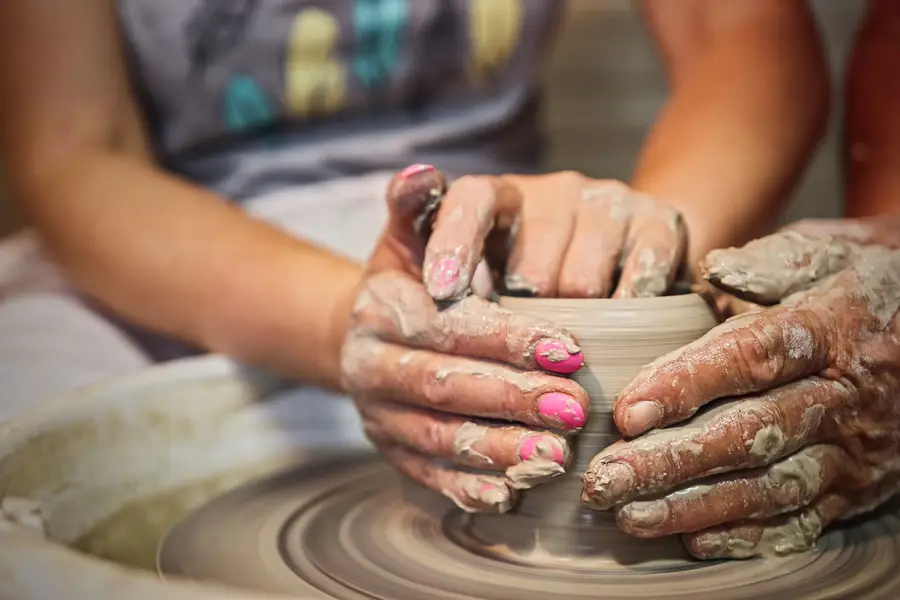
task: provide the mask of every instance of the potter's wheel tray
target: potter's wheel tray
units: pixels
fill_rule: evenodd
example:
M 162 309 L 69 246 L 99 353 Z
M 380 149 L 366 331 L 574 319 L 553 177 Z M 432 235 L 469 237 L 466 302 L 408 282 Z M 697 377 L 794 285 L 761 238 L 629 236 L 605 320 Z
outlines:
M 612 598 L 703 599 L 895 599 L 900 597 L 900 517 L 895 507 L 874 518 L 826 534 L 813 552 L 784 558 L 708 563 L 685 560 L 623 568 L 617 561 L 598 562 L 593 569 L 556 563 L 544 568 L 502 558 L 502 551 L 478 552 L 466 531 L 467 515 L 431 495 L 417 496 L 385 465 L 369 454 L 355 454 L 328 458 L 246 486 L 213 500 L 175 526 L 160 546 L 159 567 L 163 574 L 219 582 L 252 590 L 344 599 L 378 598 L 388 600 L 454 599 L 547 600 Z M 540 547 L 532 549 L 531 564 Z

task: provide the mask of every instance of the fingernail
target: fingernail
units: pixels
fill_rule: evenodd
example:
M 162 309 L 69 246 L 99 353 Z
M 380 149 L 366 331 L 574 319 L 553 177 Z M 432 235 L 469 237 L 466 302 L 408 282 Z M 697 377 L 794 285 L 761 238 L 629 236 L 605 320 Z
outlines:
M 638 435 L 650 429 L 657 427 L 662 419 L 663 413 L 662 407 L 656 402 L 647 401 L 643 401 L 635 404 L 626 410 L 623 425 L 625 432 L 628 436 Z
M 668 503 L 663 500 L 657 500 L 655 501 L 641 501 L 629 503 L 620 509 L 618 518 L 626 520 L 630 526 L 639 529 L 650 529 L 663 524 L 668 517 Z
M 565 452 L 560 440 L 552 436 L 544 435 L 535 435 L 527 438 L 521 443 L 519 450 L 519 458 L 523 461 L 528 461 L 533 458 L 537 458 L 551 460 L 562 466 L 565 464 Z
M 566 429 L 577 429 L 582 427 L 586 422 L 584 411 L 578 402 L 572 397 L 563 393 L 553 392 L 545 394 L 539 398 L 538 409 L 540 414 L 548 424 L 554 427 L 561 426 Z
M 512 498 L 511 491 L 506 484 L 487 481 L 483 481 L 479 485 L 476 494 L 470 494 L 472 499 L 501 513 L 507 512 L 512 507 Z
M 629 465 L 621 463 L 604 463 L 597 468 L 594 474 L 595 479 L 592 489 L 585 491 L 587 496 L 583 499 L 594 508 L 601 510 L 605 510 L 613 507 L 633 489 L 636 483 L 635 473 Z
M 537 344 L 535 351 L 535 359 L 539 366 L 548 371 L 563 374 L 570 374 L 579 370 L 584 364 L 583 354 L 579 351 L 573 353 L 567 348 L 566 344 L 559 340 L 546 340 Z
M 436 170 L 434 166 L 426 164 L 414 164 L 409 166 L 402 171 L 398 174 L 399 179 L 404 180 L 409 178 L 415 175 L 426 172 Z
M 429 274 L 429 291 L 432 293 L 438 293 L 445 292 L 457 284 L 460 274 L 460 266 L 457 258 L 448 257 L 439 260 L 432 264 Z

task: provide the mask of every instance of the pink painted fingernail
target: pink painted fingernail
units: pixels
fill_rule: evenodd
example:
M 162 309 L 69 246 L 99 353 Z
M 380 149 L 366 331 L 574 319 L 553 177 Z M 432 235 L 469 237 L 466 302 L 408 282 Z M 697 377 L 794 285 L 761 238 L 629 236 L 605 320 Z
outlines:
M 409 178 L 415 175 L 426 172 L 437 170 L 434 166 L 426 164 L 414 164 L 409 166 L 402 171 L 398 175 L 399 179 L 404 180 Z
M 557 427 L 561 426 L 565 429 L 577 429 L 582 427 L 586 420 L 584 411 L 580 404 L 572 397 L 563 393 L 553 392 L 542 395 L 539 399 L 538 404 L 539 413 L 550 426 Z
M 533 458 L 539 458 L 552 460 L 561 466 L 565 466 L 565 453 L 561 443 L 557 438 L 545 435 L 535 435 L 527 438 L 521 443 L 519 450 L 519 456 L 522 461 L 527 461 Z
M 583 354 L 579 351 L 572 353 L 569 349 L 566 344 L 559 340 L 552 339 L 543 341 L 537 344 L 535 351 L 535 359 L 539 366 L 548 371 L 561 374 L 572 374 L 579 370 L 584 364 Z
M 460 266 L 458 260 L 451 257 L 447 257 L 439 260 L 432 265 L 429 275 L 429 290 L 433 293 L 438 293 L 445 292 L 456 285 L 460 275 Z
M 639 435 L 651 429 L 658 427 L 663 417 L 663 412 L 662 408 L 658 403 L 650 401 L 643 401 L 635 404 L 626 410 L 623 423 L 624 433 L 630 436 Z
M 511 493 L 511 491 L 507 485 L 485 481 L 480 484 L 479 488 L 474 500 L 487 506 L 499 513 L 507 512 L 511 508 L 513 499 Z

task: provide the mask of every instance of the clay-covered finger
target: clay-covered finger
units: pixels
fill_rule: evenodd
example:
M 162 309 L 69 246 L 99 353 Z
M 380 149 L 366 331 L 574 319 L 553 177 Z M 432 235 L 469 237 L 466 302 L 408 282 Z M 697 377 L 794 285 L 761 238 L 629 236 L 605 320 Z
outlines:
M 504 177 L 505 184 L 521 190 L 528 196 L 522 202 L 519 216 L 513 237 L 503 284 L 510 293 L 541 297 L 555 297 L 558 293 L 559 278 L 575 224 L 575 209 L 587 179 L 581 175 L 573 172 L 561 172 L 538 177 Z
M 517 498 L 516 493 L 501 477 L 464 472 L 428 459 L 411 451 L 398 446 L 383 446 L 378 448 L 386 459 L 403 474 L 422 485 L 450 499 L 461 509 L 467 512 L 504 513 L 511 509 Z
M 634 437 L 652 429 L 684 421 L 710 402 L 718 399 L 741 396 L 773 388 L 822 371 L 830 361 L 830 323 L 817 312 L 803 307 L 778 307 L 772 309 L 739 315 L 714 328 L 697 341 L 660 358 L 641 370 L 637 377 L 622 390 L 616 399 L 614 414 L 616 425 L 625 436 Z
M 391 269 L 405 271 L 420 277 L 427 238 L 436 209 L 442 196 L 446 189 L 446 178 L 441 172 L 431 165 L 415 164 L 396 174 L 388 184 L 386 195 L 389 219 L 387 227 L 369 262 L 378 270 Z
M 419 282 L 401 273 L 385 272 L 369 278 L 361 292 L 352 313 L 352 326 L 359 335 L 407 346 L 433 350 L 439 352 L 496 361 L 527 370 L 539 369 L 562 374 L 574 373 L 583 366 L 582 352 L 575 339 L 567 331 L 547 321 L 506 310 L 495 303 L 474 296 L 470 296 L 447 307 L 438 307 Z
M 732 522 L 767 518 L 804 508 L 825 492 L 841 474 L 850 459 L 843 450 L 835 446 L 815 445 L 804 449 L 768 467 L 692 484 L 658 499 L 631 502 L 621 507 L 616 515 L 618 525 L 625 532 L 640 538 L 655 538 L 681 533 L 696 532 Z
M 624 184 L 614 181 L 605 181 L 581 190 L 576 210 L 576 222 L 560 273 L 558 295 L 562 297 L 579 298 L 604 298 L 610 295 L 625 242 L 632 208 L 629 202 L 631 191 Z
M 833 422 L 829 414 L 833 407 L 843 401 L 851 393 L 841 382 L 812 378 L 784 386 L 763 396 L 726 403 L 702 415 L 687 425 L 658 430 L 619 446 L 609 448 L 593 458 L 583 477 L 583 500 L 591 507 L 602 510 L 643 497 L 664 493 L 710 475 L 766 466 L 824 438 Z
M 366 425 L 366 432 L 375 442 L 399 444 L 427 457 L 435 457 L 473 468 L 504 473 L 510 486 L 517 489 L 527 489 L 563 474 L 570 457 L 570 449 L 564 437 L 545 431 L 485 421 L 478 422 L 458 416 L 387 402 L 362 403 L 361 409 Z
M 613 295 L 614 298 L 641 298 L 661 296 L 670 288 L 676 277 L 684 259 L 687 243 L 687 233 L 680 213 L 672 207 L 646 199 L 646 208 L 633 217 L 629 234 L 628 253 L 624 260 L 618 285 Z
M 851 502 L 841 495 L 827 493 L 808 507 L 794 513 L 762 521 L 748 521 L 717 527 L 697 533 L 683 534 L 682 539 L 689 553 L 699 559 L 743 559 L 761 556 L 783 556 L 812 549 L 826 527 L 843 517 L 851 507 Z
M 477 267 L 483 258 L 485 241 L 497 218 L 498 200 L 493 177 L 468 176 L 453 182 L 442 199 L 425 252 L 424 273 L 424 283 L 430 295 L 437 300 L 459 299 L 468 294 Z
M 702 262 L 701 269 L 704 278 L 717 287 L 744 299 L 758 304 L 772 305 L 795 293 L 807 290 L 827 277 L 837 273 L 847 267 L 854 258 L 854 245 L 834 238 L 812 238 L 793 231 L 784 231 L 751 242 L 740 248 L 723 249 L 711 251 Z
M 457 415 L 504 420 L 534 426 L 569 431 L 582 429 L 586 421 L 589 403 L 585 391 L 573 380 L 538 372 L 523 372 L 498 363 L 472 360 L 423 350 L 416 350 L 371 340 L 357 340 L 345 349 L 344 359 L 347 389 L 356 396 L 397 402 Z

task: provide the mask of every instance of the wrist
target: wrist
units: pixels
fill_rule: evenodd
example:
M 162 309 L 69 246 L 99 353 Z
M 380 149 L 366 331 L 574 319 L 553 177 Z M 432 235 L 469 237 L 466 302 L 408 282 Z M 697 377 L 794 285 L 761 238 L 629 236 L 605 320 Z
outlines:
M 326 385 L 331 389 L 339 391 L 344 391 L 341 373 L 341 357 L 347 337 L 354 305 L 357 300 L 363 281 L 362 272 L 348 273 L 340 280 L 334 302 L 328 321 L 327 345 L 332 366 Z

